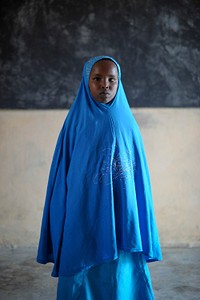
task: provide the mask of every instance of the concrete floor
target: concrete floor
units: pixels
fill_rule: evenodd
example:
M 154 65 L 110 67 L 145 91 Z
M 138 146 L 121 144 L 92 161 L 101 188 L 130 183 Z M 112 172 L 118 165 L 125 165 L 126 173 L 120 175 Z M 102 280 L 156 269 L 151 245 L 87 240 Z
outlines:
M 51 264 L 43 265 L 35 263 L 36 249 L 34 248 L 13 249 L 3 248 L 0 251 L 1 256 L 0 263 L 0 300 L 21 300 L 25 299 L 32 300 L 36 300 L 40 299 L 45 300 L 52 300 L 56 299 L 56 291 L 57 279 L 50 277 L 52 266 Z M 163 248 L 163 262 L 149 264 L 153 283 L 156 300 L 167 300 L 171 299 L 178 300 L 186 299 L 191 300 L 196 299 L 200 300 L 200 248 Z

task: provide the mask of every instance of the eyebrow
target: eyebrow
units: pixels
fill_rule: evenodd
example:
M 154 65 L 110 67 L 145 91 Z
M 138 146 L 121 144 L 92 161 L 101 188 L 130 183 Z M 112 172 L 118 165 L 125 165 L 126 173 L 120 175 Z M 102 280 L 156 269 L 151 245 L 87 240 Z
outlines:
M 109 77 L 118 77 L 118 73 L 117 75 L 111 74 L 106 75 Z M 102 74 L 94 73 L 96 74 L 90 74 L 93 76 L 102 76 Z

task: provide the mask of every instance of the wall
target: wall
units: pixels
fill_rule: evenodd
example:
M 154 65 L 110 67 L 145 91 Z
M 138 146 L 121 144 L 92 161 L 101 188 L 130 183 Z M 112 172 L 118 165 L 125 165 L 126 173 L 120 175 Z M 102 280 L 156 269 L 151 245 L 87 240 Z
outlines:
M 200 8 L 198 0 L 159 1 L 155 0 L 110 0 L 94 1 L 86 0 L 82 1 L 62 0 L 28 0 L 15 1 L 1 0 L 0 23 L 0 108 L 69 108 L 73 101 L 78 88 L 84 63 L 89 57 L 104 54 L 110 55 L 118 60 L 122 68 L 123 83 L 131 106 L 136 107 L 200 107 L 200 99 L 199 68 L 200 62 Z
M 8 246 L 23 245 L 35 245 L 38 239 L 49 168 L 57 136 L 67 110 L 47 110 L 51 108 L 66 109 L 71 106 L 78 88 L 84 63 L 89 57 L 104 54 L 110 55 L 118 60 L 122 68 L 122 79 L 130 105 L 135 108 L 134 113 L 140 124 L 146 147 L 152 179 L 156 213 L 161 239 L 163 245 L 179 245 L 200 246 L 200 224 L 199 220 L 200 202 L 199 172 L 200 146 L 200 93 L 199 76 L 200 54 L 200 13 L 199 0 L 158 1 L 154 0 L 110 0 L 95 1 L 49 0 L 12 1 L 2 0 L 0 14 L 0 109 L 0 179 L 1 183 L 0 190 L 1 209 L 0 214 L 0 245 Z
M 200 159 L 200 109 L 143 109 L 132 110 L 140 126 L 144 141 L 151 174 L 156 214 L 162 245 L 169 246 L 200 246 L 200 221 L 199 217 L 200 205 L 200 187 L 199 183 L 200 173 L 199 163 Z M 58 134 L 67 112 L 63 110 L 34 110 L 30 111 L 16 110 L 0 110 L 0 155 L 1 159 L 0 174 L 0 199 L 1 203 L 0 218 L 0 245 L 14 247 L 36 245 L 38 241 L 43 207 L 50 163 Z

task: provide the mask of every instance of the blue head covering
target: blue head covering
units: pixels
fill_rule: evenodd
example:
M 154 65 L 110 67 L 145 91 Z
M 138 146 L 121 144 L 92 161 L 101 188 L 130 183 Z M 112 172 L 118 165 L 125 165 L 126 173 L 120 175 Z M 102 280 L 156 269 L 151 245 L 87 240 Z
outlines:
M 41 263 L 54 262 L 52 276 L 65 276 L 75 274 L 85 267 L 89 267 L 118 258 L 118 249 L 130 252 L 142 252 L 147 261 L 160 260 L 162 256 L 154 213 L 150 180 L 143 144 L 138 126 L 130 110 L 121 81 L 121 72 L 119 64 L 112 58 L 108 56 L 99 56 L 91 59 L 85 64 L 81 84 L 76 98 L 62 127 L 57 143 L 50 172 L 43 217 L 37 260 Z M 90 73 L 94 64 L 101 59 L 110 59 L 116 64 L 118 71 L 118 90 L 110 106 L 94 100 L 91 96 L 88 85 Z

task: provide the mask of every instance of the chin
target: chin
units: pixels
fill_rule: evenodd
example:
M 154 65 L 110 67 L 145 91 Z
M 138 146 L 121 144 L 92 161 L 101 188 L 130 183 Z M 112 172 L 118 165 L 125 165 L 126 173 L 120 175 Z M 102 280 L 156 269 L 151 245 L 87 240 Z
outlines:
M 106 104 L 112 101 L 113 100 L 102 100 L 101 102 Z

